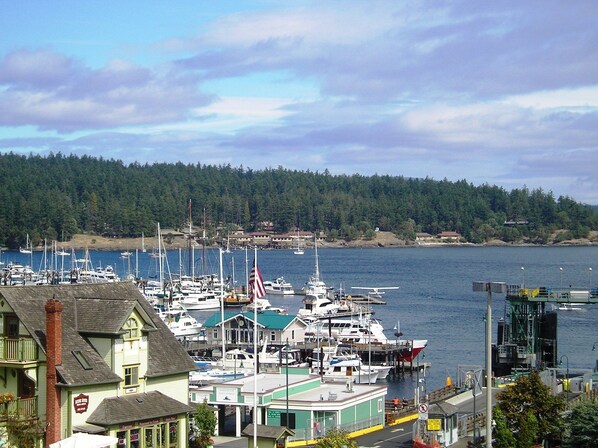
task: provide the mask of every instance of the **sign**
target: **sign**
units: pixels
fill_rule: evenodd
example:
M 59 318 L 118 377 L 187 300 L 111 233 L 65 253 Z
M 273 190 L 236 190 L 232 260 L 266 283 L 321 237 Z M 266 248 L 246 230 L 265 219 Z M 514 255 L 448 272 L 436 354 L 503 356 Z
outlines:
M 418 405 L 419 419 L 420 420 L 428 420 L 428 405 L 425 403 L 421 403 Z
M 428 419 L 427 422 L 427 430 L 430 431 L 440 431 L 441 429 L 441 419 Z
M 89 395 L 80 394 L 73 398 L 73 404 L 75 412 L 79 414 L 87 412 L 89 403 Z
M 237 401 L 238 392 L 237 388 L 225 387 L 217 387 L 216 392 L 216 401 L 221 402 L 227 402 L 232 403 L 232 402 L 236 403 Z
M 270 418 L 277 418 L 277 419 L 281 417 L 281 410 L 272 409 L 268 409 L 267 412 L 267 417 Z

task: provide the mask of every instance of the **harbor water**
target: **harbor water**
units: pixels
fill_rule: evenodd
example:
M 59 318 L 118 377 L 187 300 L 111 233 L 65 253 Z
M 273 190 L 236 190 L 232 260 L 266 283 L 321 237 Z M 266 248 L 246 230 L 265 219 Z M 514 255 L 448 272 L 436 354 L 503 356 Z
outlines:
M 318 248 L 320 276 L 329 287 L 341 288 L 348 294 L 365 293 L 352 287 L 378 287 L 399 286 L 399 290 L 387 290 L 382 297 L 386 304 L 373 306 L 375 317 L 381 321 L 389 338 L 394 339 L 395 326 L 399 325 L 404 339 L 428 339 L 428 345 L 419 361 L 431 364 L 425 375 L 425 386 L 430 391 L 444 386 L 447 376 L 455 380 L 459 366 L 468 365 L 484 366 L 485 360 L 485 319 L 487 295 L 472 291 L 472 281 L 504 282 L 534 288 L 542 286 L 557 289 L 568 286 L 585 291 L 598 285 L 598 272 L 593 273 L 592 268 L 598 268 L 598 247 L 414 247 L 410 248 L 343 249 Z M 565 356 L 570 370 L 595 368 L 598 350 L 592 351 L 593 344 L 598 341 L 598 305 L 584 305 L 578 310 L 558 311 L 558 358 Z M 265 281 L 282 276 L 298 291 L 314 272 L 315 260 L 313 249 L 307 248 L 304 255 L 294 255 L 292 250 L 264 250 L 256 252 L 259 269 Z M 157 277 L 156 259 L 150 258 L 148 253 L 134 253 L 130 258 L 122 258 L 120 252 L 93 251 L 89 254 L 94 267 L 112 265 L 121 277 L 136 271 L 142 278 Z M 217 250 L 195 250 L 192 263 L 185 252 L 173 251 L 168 253 L 168 270 L 174 274 L 182 270 L 187 273 L 193 264 L 196 274 L 205 272 L 219 274 L 219 255 Z M 224 276 L 232 276 L 238 285 L 244 285 L 247 271 L 246 260 L 251 267 L 254 257 L 254 251 L 235 250 L 222 255 Z M 417 378 L 416 373 L 388 379 L 389 396 L 413 398 Z M 32 255 L 3 251 L 1 262 L 13 261 L 31 265 L 36 270 L 42 268 L 42 253 L 36 252 Z M 273 306 L 284 307 L 294 314 L 301 306 L 302 296 L 268 296 Z M 497 322 L 506 312 L 504 296 L 496 294 L 493 298 L 493 338 L 495 342 Z M 191 313 L 203 322 L 213 311 Z M 67 270 L 71 262 L 69 257 L 61 257 Z

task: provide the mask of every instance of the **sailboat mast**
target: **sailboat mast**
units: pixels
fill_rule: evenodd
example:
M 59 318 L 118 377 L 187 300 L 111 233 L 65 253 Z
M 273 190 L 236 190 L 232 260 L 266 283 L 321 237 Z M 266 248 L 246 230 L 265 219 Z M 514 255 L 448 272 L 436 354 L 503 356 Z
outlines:
M 164 283 L 163 268 L 162 257 L 161 236 L 160 225 L 158 222 L 157 226 L 158 246 L 158 257 L 159 275 L 160 287 L 164 290 L 165 287 Z
M 204 206 L 203 211 L 203 221 L 202 242 L 202 275 L 205 276 L 206 274 L 206 259 L 205 255 L 206 243 L 206 211 Z
M 189 199 L 189 204 L 188 208 L 189 216 L 189 221 L 188 244 L 188 271 L 189 275 L 192 275 L 192 249 L 192 201 L 193 200 Z
M 318 253 L 317 252 L 317 237 L 318 236 L 314 235 L 314 239 L 315 257 L 315 271 L 314 275 L 317 280 L 319 280 L 320 279 L 319 272 Z

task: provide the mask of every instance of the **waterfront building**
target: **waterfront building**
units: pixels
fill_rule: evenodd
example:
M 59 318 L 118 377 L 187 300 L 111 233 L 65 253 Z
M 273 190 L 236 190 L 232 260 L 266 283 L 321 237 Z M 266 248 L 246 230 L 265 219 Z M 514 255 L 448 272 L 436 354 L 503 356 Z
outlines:
M 387 391 L 387 385 L 378 383 L 370 385 L 352 383 L 349 377 L 347 382 L 323 382 L 320 377 L 309 373 L 309 369 L 291 367 L 287 369 L 282 367 L 278 373 L 258 373 L 257 379 L 252 375 L 221 383 L 190 389 L 190 402 L 201 403 L 205 400 L 211 405 L 217 407 L 219 419 L 218 429 L 221 436 L 226 424 L 226 418 L 234 420 L 234 434 L 225 434 L 238 437 L 242 435 L 242 430 L 253 420 L 254 395 L 257 399 L 257 425 L 279 426 L 286 427 L 294 432 L 287 438 L 287 446 L 296 446 L 314 443 L 316 439 L 322 437 L 331 429 L 340 429 L 350 433 L 370 431 L 383 428 L 385 416 L 385 398 Z
M 250 311 L 225 311 L 223 320 L 220 312 L 216 312 L 204 322 L 203 327 L 206 331 L 207 345 L 217 347 L 222 346 L 222 335 L 224 330 L 225 345 L 229 345 L 252 347 L 254 331 L 254 313 Z M 288 341 L 292 343 L 299 341 L 304 341 L 307 324 L 297 316 L 283 314 L 266 310 L 257 314 L 258 342 L 276 345 L 284 344 Z
M 6 418 L 0 424 L 9 428 L 20 421 L 33 422 L 41 431 L 37 446 L 45 446 L 80 432 L 111 435 L 119 439 L 118 448 L 131 448 L 143 446 L 183 448 L 187 446 L 188 415 L 195 410 L 188 405 L 188 373 L 196 368 L 192 360 L 135 286 L 128 282 L 119 283 L 8 287 L 0 289 L 0 366 L 3 376 L 0 386 L 0 396 L 8 397 Z

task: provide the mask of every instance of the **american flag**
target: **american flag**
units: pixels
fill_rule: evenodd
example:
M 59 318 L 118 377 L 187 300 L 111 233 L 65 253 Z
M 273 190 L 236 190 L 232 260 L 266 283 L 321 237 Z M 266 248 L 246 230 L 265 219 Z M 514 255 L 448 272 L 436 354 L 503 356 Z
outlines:
M 266 292 L 264 286 L 262 277 L 257 267 L 254 262 L 253 268 L 252 268 L 249 279 L 250 295 L 252 302 L 259 298 L 265 296 Z

